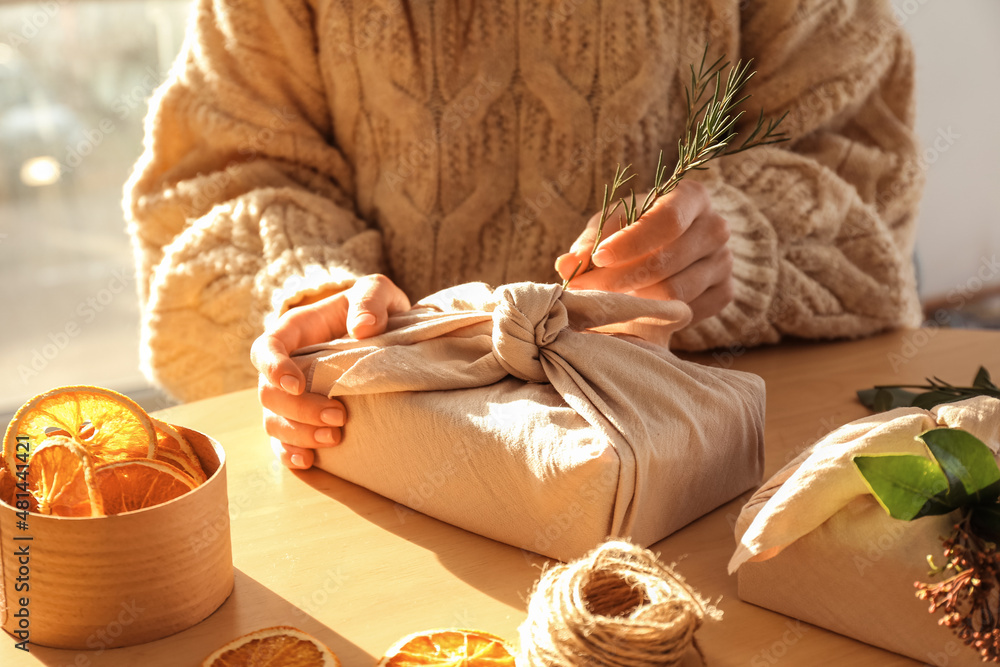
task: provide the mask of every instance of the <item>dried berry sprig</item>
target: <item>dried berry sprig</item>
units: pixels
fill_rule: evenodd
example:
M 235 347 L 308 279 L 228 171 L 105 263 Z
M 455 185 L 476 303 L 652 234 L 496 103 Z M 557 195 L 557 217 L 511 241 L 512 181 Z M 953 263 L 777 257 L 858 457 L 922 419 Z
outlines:
M 931 570 L 931 576 L 950 574 L 946 579 L 937 583 L 915 582 L 916 598 L 929 602 L 929 613 L 942 612 L 939 624 L 951 629 L 958 639 L 978 652 L 984 662 L 1000 662 L 1000 555 L 996 544 L 979 536 L 970 523 L 972 511 L 963 511 L 962 519 L 954 525 L 953 534 L 943 541 L 945 566 Z M 933 569 L 933 560 L 927 557 Z
M 672 191 L 690 171 L 706 169 L 707 162 L 723 155 L 738 153 L 759 146 L 787 141 L 788 136 L 776 130 L 787 113 L 776 119 L 766 119 L 762 110 L 753 130 L 738 146 L 731 145 L 737 136 L 736 124 L 745 112 L 736 109 L 751 96 L 740 94 L 756 72 L 750 69 L 753 60 L 737 61 L 723 81 L 722 73 L 730 64 L 721 57 L 706 65 L 708 50 L 707 44 L 697 71 L 691 64 L 691 82 L 685 90 L 687 109 L 684 136 L 678 140 L 678 158 L 672 172 L 668 174 L 661 150 L 654 174 L 654 185 L 640 203 L 633 189 L 628 197 L 621 197 L 608 209 L 618 192 L 635 174 L 629 174 L 632 165 L 617 166 L 611 186 L 605 186 L 600 219 L 590 257 L 595 253 L 602 239 L 605 223 L 620 206 L 624 210 L 619 217 L 619 228 L 622 229 L 636 222 L 651 209 L 656 200 Z M 583 267 L 582 260 L 563 284 L 564 289 Z M 589 260 L 584 273 L 594 265 Z

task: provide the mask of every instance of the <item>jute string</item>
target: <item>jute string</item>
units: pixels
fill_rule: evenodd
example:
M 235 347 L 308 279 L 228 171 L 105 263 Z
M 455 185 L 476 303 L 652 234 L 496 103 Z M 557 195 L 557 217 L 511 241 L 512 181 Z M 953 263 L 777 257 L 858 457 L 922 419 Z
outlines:
M 578 560 L 550 568 L 544 572 L 529 599 L 527 620 L 519 628 L 520 650 L 517 667 L 571 667 L 590 666 L 641 667 L 679 664 L 691 648 L 699 653 L 693 637 L 706 615 L 717 619 L 722 613 L 702 598 L 671 568 L 661 563 L 652 552 L 624 541 L 608 541 Z

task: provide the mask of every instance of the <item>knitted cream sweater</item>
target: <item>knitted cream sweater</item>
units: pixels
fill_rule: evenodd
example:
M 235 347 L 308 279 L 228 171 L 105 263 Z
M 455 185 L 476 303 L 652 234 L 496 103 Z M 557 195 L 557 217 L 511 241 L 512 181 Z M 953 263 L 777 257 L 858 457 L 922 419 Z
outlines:
M 699 174 L 732 230 L 736 299 L 720 314 L 679 333 L 675 345 L 689 349 L 774 342 L 786 335 L 806 337 L 858 336 L 918 321 L 911 252 L 922 171 L 912 130 L 912 56 L 885 0 L 653 0 L 648 2 L 468 0 L 199 0 L 179 60 L 151 103 L 144 153 L 127 187 L 125 205 L 138 262 L 145 370 L 176 397 L 193 399 L 256 384 L 247 352 L 266 321 L 309 293 L 346 287 L 358 275 L 384 271 L 415 300 L 456 282 L 558 281 L 552 265 L 584 228 L 617 164 L 634 164 L 638 188 L 647 188 L 660 149 L 672 161 L 684 111 L 684 87 L 707 42 L 715 55 L 755 60 L 748 116 L 788 113 L 783 125 L 793 141 L 725 158 Z

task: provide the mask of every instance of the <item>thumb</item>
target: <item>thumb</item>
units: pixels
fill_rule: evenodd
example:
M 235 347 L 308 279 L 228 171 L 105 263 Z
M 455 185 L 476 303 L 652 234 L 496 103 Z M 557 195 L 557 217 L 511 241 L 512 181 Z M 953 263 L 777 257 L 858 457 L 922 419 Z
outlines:
M 286 341 L 282 336 L 282 331 L 276 332 L 266 332 L 256 339 L 251 346 L 251 361 L 260 374 L 264 377 L 269 384 L 280 387 L 292 395 L 300 395 L 305 387 L 305 377 L 301 370 L 290 358 L 289 349 Z
M 348 292 L 349 304 L 347 320 L 350 335 L 357 339 L 375 336 L 385 331 L 389 315 L 409 310 L 410 304 L 405 294 L 386 276 L 378 274 L 361 277 Z

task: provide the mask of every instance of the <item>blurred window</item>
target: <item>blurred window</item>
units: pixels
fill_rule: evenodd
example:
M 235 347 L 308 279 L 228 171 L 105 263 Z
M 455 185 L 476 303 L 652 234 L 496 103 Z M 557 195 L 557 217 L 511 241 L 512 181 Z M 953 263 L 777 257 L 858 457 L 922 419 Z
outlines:
M 119 0 L 114 2 L 53 0 L 42 3 L 0 3 L 0 284 L 4 325 L 0 334 L 0 365 L 5 375 L 0 387 L 0 413 L 8 413 L 36 393 L 63 384 L 97 384 L 128 393 L 153 409 L 165 405 L 138 370 L 138 314 L 133 257 L 121 207 L 123 186 L 142 150 L 142 127 L 151 93 L 162 82 L 180 49 L 190 2 L 173 0 Z

